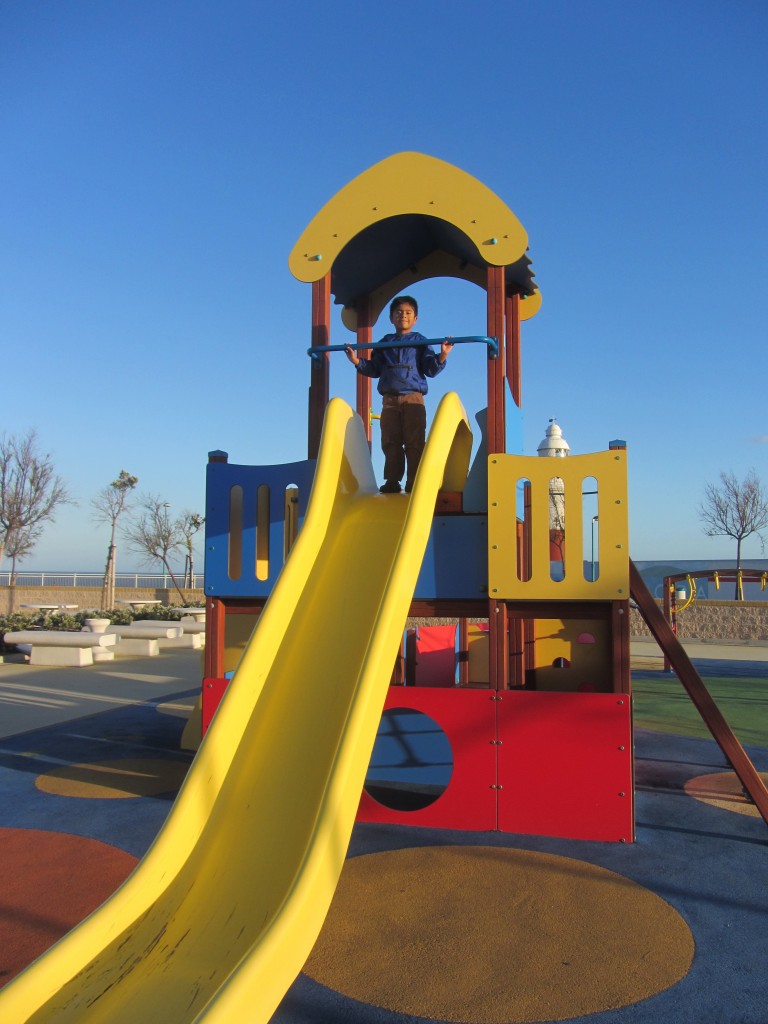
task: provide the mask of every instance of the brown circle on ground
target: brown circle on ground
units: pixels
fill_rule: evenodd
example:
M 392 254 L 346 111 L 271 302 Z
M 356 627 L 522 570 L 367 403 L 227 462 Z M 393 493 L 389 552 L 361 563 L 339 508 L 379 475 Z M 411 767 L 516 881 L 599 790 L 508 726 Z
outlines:
M 719 808 L 743 815 L 759 818 L 760 814 L 756 806 L 745 792 L 735 772 L 729 771 L 701 775 L 687 781 L 684 788 L 687 794 L 703 802 Z M 759 773 L 764 783 L 768 786 L 768 773 Z
M 35 782 L 36 787 L 43 792 L 60 796 L 97 799 L 131 798 L 144 797 L 176 792 L 179 788 L 189 767 L 188 762 L 162 759 L 122 759 L 88 763 L 80 763 L 63 766 L 38 776 Z
M 3 869 L 0 885 L 0 986 L 6 983 L 103 902 L 125 879 L 137 863 L 137 858 L 97 840 L 58 833 L 24 829 L 0 828 L 0 853 Z
M 582 1016 L 625 1006 L 661 992 L 685 977 L 692 963 L 695 942 L 683 918 L 662 898 L 627 878 L 585 862 L 549 854 L 484 847 L 437 846 L 360 856 L 346 861 L 328 918 L 304 970 L 315 980 L 351 998 L 402 1013 L 467 1024 L 517 1024 Z

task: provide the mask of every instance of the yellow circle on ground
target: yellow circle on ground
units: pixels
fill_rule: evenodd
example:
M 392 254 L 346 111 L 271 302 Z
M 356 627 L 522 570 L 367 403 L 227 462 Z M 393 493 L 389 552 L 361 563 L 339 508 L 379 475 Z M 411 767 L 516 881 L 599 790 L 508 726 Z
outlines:
M 684 788 L 687 794 L 707 804 L 742 815 L 760 818 L 761 816 L 756 806 L 745 792 L 735 772 L 729 771 L 701 775 L 687 781 Z M 759 773 L 764 783 L 768 786 L 768 773 Z
M 541 853 L 485 847 L 436 846 L 360 856 L 347 861 L 325 926 L 304 969 L 315 980 L 354 999 L 398 1012 L 465 1024 L 514 1024 L 571 1018 L 625 1006 L 663 991 L 685 977 L 692 963 L 695 942 L 683 918 L 663 899 L 627 878 L 585 862 Z
M 67 765 L 38 776 L 35 783 L 36 787 L 43 792 L 60 796 L 95 799 L 136 798 L 177 792 L 190 765 L 184 761 L 153 759 L 121 759 L 115 760 Z

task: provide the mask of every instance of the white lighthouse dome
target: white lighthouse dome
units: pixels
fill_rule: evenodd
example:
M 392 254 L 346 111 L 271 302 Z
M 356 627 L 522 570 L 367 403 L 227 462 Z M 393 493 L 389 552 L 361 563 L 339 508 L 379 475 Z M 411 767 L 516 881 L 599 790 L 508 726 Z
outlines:
M 537 455 L 544 457 L 565 457 L 569 455 L 570 451 L 570 447 L 567 441 L 563 438 L 561 429 L 554 418 L 549 420 L 549 425 L 546 430 L 546 436 L 540 443 L 537 448 Z

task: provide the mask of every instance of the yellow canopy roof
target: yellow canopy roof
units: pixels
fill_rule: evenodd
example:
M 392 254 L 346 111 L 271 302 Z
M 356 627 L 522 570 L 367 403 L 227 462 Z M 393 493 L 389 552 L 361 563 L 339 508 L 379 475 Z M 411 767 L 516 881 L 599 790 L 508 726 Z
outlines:
M 441 160 L 414 151 L 392 155 L 355 178 L 325 204 L 301 235 L 289 257 L 289 267 L 295 278 L 308 283 L 320 280 L 331 270 L 331 292 L 345 307 L 344 322 L 354 328 L 354 307 L 359 299 L 370 296 L 375 317 L 394 294 L 425 278 L 448 275 L 484 285 L 486 265 L 504 266 L 508 290 L 529 299 L 521 304 L 521 315 L 528 318 L 540 304 L 526 252 L 528 240 L 524 227 L 498 196 L 471 175 Z

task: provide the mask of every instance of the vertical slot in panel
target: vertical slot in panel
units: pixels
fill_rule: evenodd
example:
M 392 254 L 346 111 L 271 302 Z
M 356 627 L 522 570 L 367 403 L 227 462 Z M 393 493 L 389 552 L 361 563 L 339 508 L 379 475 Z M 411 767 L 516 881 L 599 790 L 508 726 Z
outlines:
M 256 526 L 256 579 L 263 581 L 269 578 L 270 521 L 270 487 L 266 484 L 261 484 L 257 491 Z
M 242 574 L 243 513 L 243 490 L 240 485 L 236 485 L 231 488 L 229 498 L 228 566 L 228 575 L 231 580 L 239 580 Z
M 550 579 L 557 582 L 563 581 L 565 575 L 565 545 L 566 531 L 565 512 L 566 504 L 565 485 L 562 477 L 552 477 L 548 483 L 549 525 L 550 548 L 549 559 Z
M 599 489 L 598 480 L 593 476 L 585 477 L 582 484 L 583 543 L 584 555 L 583 564 L 584 578 L 590 583 L 595 582 L 599 579 L 600 569 L 599 543 L 600 539 L 599 524 Z
M 517 520 L 521 527 L 517 548 L 517 579 L 521 582 L 528 582 L 531 577 L 531 482 L 527 479 L 519 479 L 516 484 Z
M 299 491 L 296 485 L 291 484 L 286 487 L 285 494 L 284 519 L 284 549 L 283 553 L 284 561 L 286 560 L 296 538 L 298 530 L 298 513 Z

